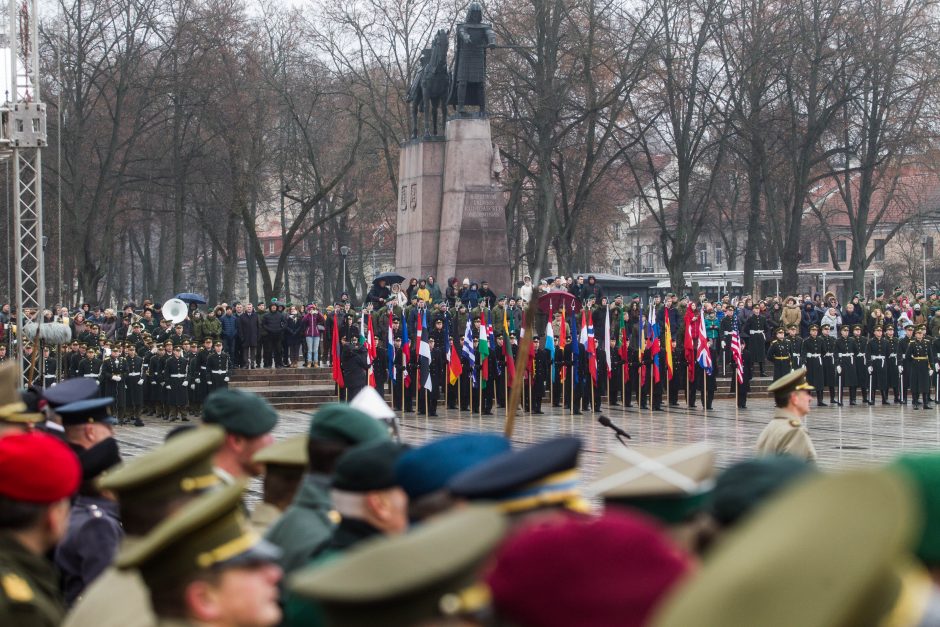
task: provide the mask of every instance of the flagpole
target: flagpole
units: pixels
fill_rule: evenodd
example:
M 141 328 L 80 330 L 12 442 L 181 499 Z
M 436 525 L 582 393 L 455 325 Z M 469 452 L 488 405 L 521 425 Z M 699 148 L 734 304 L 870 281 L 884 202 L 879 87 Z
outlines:
M 593 416 L 595 412 L 595 392 L 594 394 L 595 383 L 593 377 L 590 377 L 591 389 L 591 398 L 592 412 Z
M 403 367 L 402 371 L 403 370 L 401 377 L 401 390 L 402 388 L 401 400 L 402 408 L 401 406 L 402 415 L 402 419 L 404 422 L 405 408 L 406 404 L 405 391 L 405 379 L 404 372 L 405 368 Z M 404 366 L 404 353 L 402 353 L 403 360 L 403 366 Z
M 429 397 L 427 388 L 424 388 L 425 401 L 426 417 L 427 418 L 429 418 Z

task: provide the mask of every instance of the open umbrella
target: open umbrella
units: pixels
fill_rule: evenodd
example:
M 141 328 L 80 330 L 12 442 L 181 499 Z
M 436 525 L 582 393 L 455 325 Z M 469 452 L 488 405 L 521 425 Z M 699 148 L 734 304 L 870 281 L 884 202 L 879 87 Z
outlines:
M 387 286 L 397 283 L 401 283 L 405 281 L 405 277 L 395 272 L 383 272 L 375 277 L 372 284 L 376 284 L 380 280 L 385 280 Z
M 539 296 L 538 301 L 539 310 L 548 316 L 552 312 L 557 312 L 563 309 L 570 314 L 570 312 L 580 312 L 581 308 L 581 301 L 568 292 L 562 291 L 554 291 Z
M 203 304 L 207 303 L 206 299 L 202 295 L 194 293 L 179 293 L 174 297 L 188 303 Z

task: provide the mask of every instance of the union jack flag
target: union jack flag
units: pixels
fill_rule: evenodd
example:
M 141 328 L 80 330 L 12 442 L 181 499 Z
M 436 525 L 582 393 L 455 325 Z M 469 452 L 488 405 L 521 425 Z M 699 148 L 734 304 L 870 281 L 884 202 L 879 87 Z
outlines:
M 737 316 L 732 313 L 732 332 L 730 344 L 730 349 L 735 366 L 737 380 L 738 384 L 742 384 L 744 380 L 743 361 Z
M 712 375 L 712 364 L 710 352 L 707 342 L 707 337 L 704 320 L 704 316 L 700 315 L 699 342 L 697 362 L 707 375 Z

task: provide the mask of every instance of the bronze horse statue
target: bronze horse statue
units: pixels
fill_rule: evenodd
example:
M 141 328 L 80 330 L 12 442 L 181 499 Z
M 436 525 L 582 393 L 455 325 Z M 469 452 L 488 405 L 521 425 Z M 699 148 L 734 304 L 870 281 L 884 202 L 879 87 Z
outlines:
M 418 123 L 417 118 L 419 109 L 424 115 L 425 138 L 430 138 L 433 119 L 433 135 L 438 135 L 438 116 L 440 112 L 442 133 L 446 116 L 447 96 L 450 86 L 450 74 L 447 68 L 447 56 L 449 44 L 448 32 L 441 28 L 434 37 L 431 48 L 423 50 L 421 57 L 422 67 L 418 72 L 408 92 L 407 101 L 411 103 L 411 114 L 412 118 L 411 137 L 417 138 Z

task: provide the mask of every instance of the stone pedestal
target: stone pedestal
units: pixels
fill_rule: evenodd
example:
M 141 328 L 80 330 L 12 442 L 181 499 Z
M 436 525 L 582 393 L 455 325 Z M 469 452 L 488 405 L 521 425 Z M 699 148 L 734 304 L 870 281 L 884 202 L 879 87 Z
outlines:
M 440 238 L 437 263 L 439 280 L 443 283 L 452 275 L 461 280 L 466 277 L 474 281 L 488 280 L 491 288 L 498 293 L 507 293 L 511 290 L 508 254 L 508 243 L 504 215 L 505 191 L 493 176 L 493 147 L 489 120 L 485 118 L 460 118 L 447 121 Z
M 473 281 L 488 280 L 492 289 L 498 293 L 511 292 L 507 237 L 504 214 L 505 192 L 493 175 L 493 148 L 489 120 L 484 118 L 460 118 L 447 121 L 445 138 L 413 140 L 403 145 L 400 156 L 397 222 L 396 269 L 407 279 L 434 275 L 443 290 L 449 277 L 455 276 L 460 280 L 467 276 Z
M 400 154 L 396 255 L 396 270 L 407 278 L 423 278 L 431 274 L 437 275 L 438 245 L 441 213 L 445 144 L 443 138 L 413 140 L 402 146 Z

